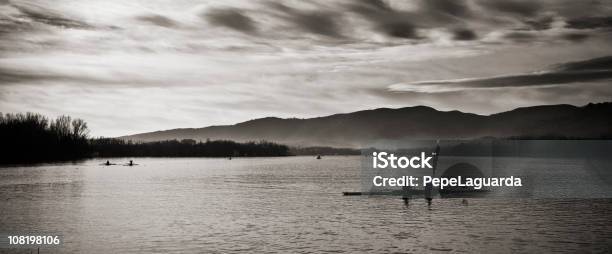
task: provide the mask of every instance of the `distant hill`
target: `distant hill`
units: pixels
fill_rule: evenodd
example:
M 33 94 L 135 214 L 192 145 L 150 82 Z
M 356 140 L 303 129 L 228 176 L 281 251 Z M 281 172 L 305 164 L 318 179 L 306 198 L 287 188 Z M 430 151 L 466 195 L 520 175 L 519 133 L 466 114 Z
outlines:
M 214 140 L 225 139 L 241 142 L 256 140 L 264 140 L 297 146 L 363 147 L 381 140 L 414 139 L 468 139 L 486 137 L 559 137 L 582 138 L 612 138 L 612 103 L 588 104 L 582 107 L 567 105 L 553 105 L 526 107 L 487 116 L 457 111 L 441 111 L 425 106 L 408 107 L 395 109 L 383 108 L 305 119 L 284 119 L 271 117 L 252 120 L 232 125 L 159 131 L 120 137 L 122 139 L 138 141 L 154 141 L 176 139 Z

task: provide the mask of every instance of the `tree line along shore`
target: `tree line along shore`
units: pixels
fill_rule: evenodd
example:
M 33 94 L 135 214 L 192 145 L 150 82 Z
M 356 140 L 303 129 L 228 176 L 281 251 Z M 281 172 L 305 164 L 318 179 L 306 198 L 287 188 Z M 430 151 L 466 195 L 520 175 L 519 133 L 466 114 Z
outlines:
M 289 146 L 265 141 L 240 143 L 227 140 L 207 140 L 203 142 L 189 139 L 180 141 L 172 140 L 142 143 L 110 138 L 90 138 L 87 123 L 81 119 L 74 119 L 69 116 L 62 116 L 52 119 L 36 113 L 0 114 L 0 135 L 2 155 L 0 159 L 0 163 L 6 164 L 13 163 L 31 163 L 52 161 L 75 160 L 96 157 L 234 157 L 287 156 L 291 155 Z

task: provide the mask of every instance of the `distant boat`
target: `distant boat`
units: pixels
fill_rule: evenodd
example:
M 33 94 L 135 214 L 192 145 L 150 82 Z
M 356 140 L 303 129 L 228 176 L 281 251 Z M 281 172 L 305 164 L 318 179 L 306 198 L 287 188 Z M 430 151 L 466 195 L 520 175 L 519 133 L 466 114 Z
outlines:
M 132 162 L 134 161 L 130 160 L 129 163 L 123 165 L 126 166 L 133 166 L 140 165 Z
M 323 158 L 319 155 L 317 155 L 316 159 L 320 159 Z
M 107 160 L 105 163 L 99 164 L 101 165 L 106 166 L 117 165 L 114 163 L 109 163 L 111 162 Z

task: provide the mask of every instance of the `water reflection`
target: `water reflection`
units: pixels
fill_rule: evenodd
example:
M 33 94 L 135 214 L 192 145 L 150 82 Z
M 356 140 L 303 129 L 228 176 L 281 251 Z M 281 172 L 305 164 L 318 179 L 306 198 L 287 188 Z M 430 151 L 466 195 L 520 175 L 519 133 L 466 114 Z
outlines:
M 132 252 L 228 252 L 236 251 L 317 252 L 417 252 L 450 251 L 454 252 L 507 251 L 529 252 L 548 251 L 573 252 L 606 251 L 612 243 L 612 202 L 607 199 L 491 199 L 465 198 L 469 205 L 462 204 L 462 199 L 434 199 L 430 210 L 422 197 L 405 201 L 398 197 L 341 196 L 341 191 L 360 189 L 360 159 L 356 157 L 327 157 L 320 161 L 307 156 L 290 158 L 228 159 L 138 159 L 138 167 L 100 166 L 101 161 L 92 160 L 76 164 L 60 164 L 5 168 L 0 169 L 0 229 L 10 232 L 59 232 L 65 236 L 66 244 L 60 249 L 45 252 L 127 253 Z

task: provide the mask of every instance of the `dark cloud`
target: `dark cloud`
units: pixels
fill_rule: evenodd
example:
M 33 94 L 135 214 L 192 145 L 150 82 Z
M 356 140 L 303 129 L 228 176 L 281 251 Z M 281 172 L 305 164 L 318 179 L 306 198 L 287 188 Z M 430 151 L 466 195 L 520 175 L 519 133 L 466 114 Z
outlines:
M 525 74 L 510 75 L 502 76 L 479 78 L 452 80 L 430 81 L 423 81 L 410 84 L 401 84 L 391 89 L 407 91 L 435 92 L 442 91 L 454 91 L 475 88 L 523 87 L 554 85 L 560 85 L 573 83 L 588 82 L 612 79 L 612 55 L 604 57 L 555 65 L 550 70 Z
M 386 21 L 379 24 L 378 28 L 383 31 L 388 35 L 395 37 L 413 39 L 418 39 L 420 38 L 417 33 L 415 28 L 412 23 L 401 20 L 392 20 L 390 21 Z
M 374 24 L 374 28 L 383 33 L 389 36 L 394 37 L 413 39 L 420 39 L 410 13 L 396 11 L 382 1 L 375 1 L 361 0 L 363 1 L 358 1 L 348 8 L 364 17 Z
M 612 26 L 612 16 L 608 16 L 606 17 L 584 17 L 572 19 L 567 21 L 567 25 L 566 26 L 567 28 L 578 29 L 588 29 L 607 28 L 611 28 Z
M 171 19 L 161 15 L 156 14 L 153 14 L 149 15 L 145 15 L 137 17 L 136 19 L 144 22 L 163 27 L 169 28 L 173 28 L 178 27 L 178 23 L 175 21 Z
M 585 33 L 569 33 L 572 31 L 551 31 L 556 21 L 568 20 L 567 28 L 580 29 L 599 27 L 612 27 L 612 16 L 576 18 L 581 16 L 567 16 L 563 2 L 558 4 L 543 0 L 506 0 L 502 1 L 482 0 L 415 0 L 409 9 L 393 5 L 389 1 L 377 0 L 353 0 L 338 4 L 332 4 L 316 2 L 307 3 L 311 8 L 304 9 L 290 4 L 292 2 L 278 2 L 270 1 L 264 2 L 265 10 L 259 10 L 258 14 L 267 15 L 287 23 L 300 31 L 332 38 L 345 39 L 350 36 L 349 31 L 363 28 L 346 26 L 342 22 L 352 22 L 355 15 L 371 24 L 367 29 L 390 37 L 417 40 L 417 42 L 427 42 L 424 37 L 431 28 L 451 31 L 454 40 L 477 40 L 492 32 L 503 34 L 501 38 L 511 42 L 524 43 L 534 41 L 549 41 L 554 40 L 580 42 L 593 35 Z M 267 22 L 257 23 L 243 13 L 241 9 L 227 8 L 225 9 L 214 9 L 202 15 L 212 24 L 222 26 L 249 33 L 256 32 L 260 26 L 266 26 Z M 594 15 L 602 15 L 605 11 L 596 11 L 591 12 L 585 11 Z M 149 22 L 161 25 L 162 20 L 151 20 Z M 575 7 L 582 11 L 586 5 L 582 4 Z M 478 30 L 465 29 L 465 27 L 478 27 Z M 543 33 L 537 31 L 550 30 Z
M 478 37 L 474 31 L 468 29 L 462 28 L 464 29 L 457 29 L 453 31 L 453 39 L 456 40 L 461 40 L 465 41 L 472 40 L 476 40 Z
M 340 15 L 338 13 L 331 11 L 303 11 L 292 8 L 280 3 L 270 3 L 269 6 L 281 12 L 280 17 L 290 22 L 301 30 L 311 33 L 337 38 L 342 38 L 344 37 L 338 24 L 337 19 Z
M 13 4 L 13 8 L 14 7 L 19 10 L 21 14 L 21 18 L 29 19 L 34 22 L 40 23 L 52 26 L 64 28 L 69 28 L 84 29 L 91 28 L 93 27 L 85 22 L 70 18 L 63 15 L 41 7 L 35 5 L 31 5 L 19 4 L 20 5 Z
M 133 84 L 141 82 L 147 82 L 143 79 L 135 78 L 119 78 L 80 72 L 61 72 L 36 68 L 19 68 L 0 65 L 0 86 L 5 85 L 32 84 L 43 84 L 47 82 L 60 82 L 65 84 L 92 85 L 110 85 L 108 84 L 122 85 L 129 83 Z
M 303 13 L 297 14 L 293 20 L 296 25 L 302 28 L 307 31 L 331 37 L 343 37 L 337 24 L 334 13 L 316 12 L 310 13 Z
M 569 41 L 576 42 L 580 42 L 584 41 L 590 37 L 590 35 L 585 33 L 568 33 L 561 35 L 562 38 Z
M 524 21 L 525 25 L 529 28 L 527 29 L 536 30 L 545 30 L 550 29 L 554 20 L 554 16 L 546 15 L 548 16 L 544 16 L 533 18 L 528 19 Z
M 214 9 L 210 10 L 202 15 L 208 22 L 214 25 L 221 26 L 247 33 L 252 33 L 258 31 L 255 22 L 248 16 L 242 13 L 240 10 L 232 8 L 226 8 L 224 9 Z
M 594 70 L 598 71 L 605 70 L 612 70 L 612 56 L 607 56 L 603 57 L 580 61 L 569 62 L 561 64 L 555 65 L 553 69 L 557 71 L 577 71 Z
M 466 17 L 471 15 L 471 12 L 465 0 L 423 0 L 424 7 L 430 10 L 438 11 L 443 13 L 459 17 Z
M 0 38 L 5 36 L 9 36 L 13 34 L 19 33 L 25 31 L 29 31 L 34 29 L 34 26 L 29 22 L 28 22 L 22 20 L 9 18 L 1 16 L 0 17 Z
M 19 69 L 9 68 L 0 66 L 0 84 L 14 84 L 32 82 L 58 81 L 89 81 L 91 80 L 71 77 L 64 75 L 50 73 L 46 73 L 37 71 L 31 71 Z
M 539 2 L 531 0 L 509 0 L 499 1 L 483 0 L 479 0 L 478 3 L 482 6 L 490 10 L 507 13 L 528 17 L 535 16 L 542 9 L 542 5 Z
M 0 55 L 6 53 L 8 49 L 13 49 L 20 48 L 26 44 L 38 44 L 38 46 L 44 46 L 45 42 L 27 40 L 24 42 L 17 42 L 24 36 L 28 36 L 34 33 L 47 33 L 59 29 L 91 29 L 95 27 L 87 23 L 50 10 L 36 5 L 28 4 L 14 4 L 9 1 L 5 1 L 0 5 L 4 5 L 0 11 L 0 40 L 3 40 L 0 44 Z M 8 11 L 3 14 L 2 11 Z
M 50 75 L 35 75 L 31 73 L 27 72 L 21 71 L 0 67 L 0 84 L 18 83 L 32 81 L 37 81 L 50 79 L 54 79 L 57 77 Z
M 533 33 L 529 32 L 517 31 L 512 31 L 514 32 L 510 32 L 503 35 L 503 38 L 506 39 L 510 40 L 514 42 L 529 42 L 535 40 L 537 37 L 537 35 Z
M 393 12 L 393 11 L 390 6 L 387 5 L 384 1 L 380 0 L 355 0 L 356 4 L 352 7 L 359 12 L 370 11 L 376 11 Z
M 456 27 L 463 24 L 468 20 L 475 16 L 466 0 L 424 0 L 418 1 L 417 10 L 408 11 L 402 10 L 396 10 L 389 5 L 382 1 L 375 1 L 361 0 L 355 2 L 349 6 L 349 10 L 358 14 L 365 18 L 374 24 L 374 29 L 389 36 L 393 37 L 413 39 L 422 39 L 418 32 L 420 29 L 443 28 Z M 458 29 L 455 37 L 460 40 L 472 40 L 477 38 L 474 32 Z
M 422 82 L 421 85 L 429 85 L 452 84 L 467 88 L 482 88 L 505 87 L 521 87 L 547 85 L 552 85 L 573 83 L 580 82 L 586 82 L 612 78 L 612 71 L 590 71 L 570 72 L 552 72 L 529 74 L 505 76 L 479 79 L 474 79 L 458 82 Z

